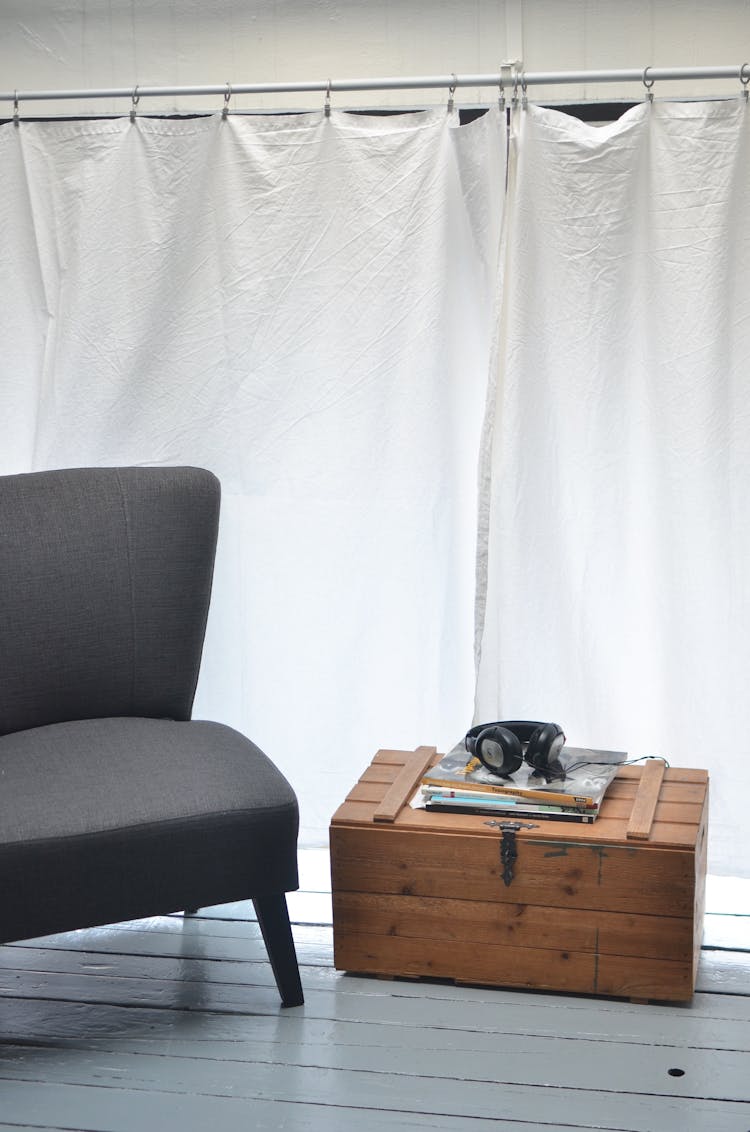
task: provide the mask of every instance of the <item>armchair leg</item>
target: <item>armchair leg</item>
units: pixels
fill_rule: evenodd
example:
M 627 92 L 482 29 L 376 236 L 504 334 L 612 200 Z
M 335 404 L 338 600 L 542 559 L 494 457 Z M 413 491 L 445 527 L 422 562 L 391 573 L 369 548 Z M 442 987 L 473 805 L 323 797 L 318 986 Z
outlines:
M 285 894 L 281 893 L 254 897 L 253 902 L 283 1006 L 291 1007 L 303 1004 L 304 1000 L 295 948 L 288 913 Z

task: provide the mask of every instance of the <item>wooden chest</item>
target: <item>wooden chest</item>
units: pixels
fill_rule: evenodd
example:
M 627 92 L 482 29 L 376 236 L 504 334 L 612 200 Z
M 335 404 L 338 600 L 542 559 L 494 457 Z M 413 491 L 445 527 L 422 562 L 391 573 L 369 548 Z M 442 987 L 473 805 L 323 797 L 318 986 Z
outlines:
M 504 830 L 489 815 L 436 813 L 410 808 L 410 801 L 426 767 L 437 758 L 434 747 L 410 751 L 380 751 L 332 818 L 330 833 L 335 968 L 389 976 L 436 977 L 478 984 L 628 997 L 637 1000 L 688 1000 L 693 994 L 702 933 L 706 864 L 708 777 L 704 770 L 664 769 L 662 762 L 623 767 L 609 787 L 598 819 L 591 824 L 517 818 L 524 828 Z

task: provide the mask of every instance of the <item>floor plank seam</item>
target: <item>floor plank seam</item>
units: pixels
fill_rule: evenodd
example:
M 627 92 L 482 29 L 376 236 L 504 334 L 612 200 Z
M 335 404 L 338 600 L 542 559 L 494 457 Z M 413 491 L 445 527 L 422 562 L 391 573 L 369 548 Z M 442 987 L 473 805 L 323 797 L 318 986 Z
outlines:
M 477 1078 L 448 1078 L 450 1084 L 471 1086 L 486 1085 L 496 1088 L 533 1088 L 573 1097 L 586 1096 L 654 1099 L 685 1102 L 705 1102 L 715 1104 L 747 1104 L 745 1097 L 722 1097 L 698 1093 L 670 1093 L 666 1092 L 574 1087 L 548 1083 L 531 1085 L 527 1082 Z M 240 1102 L 271 1099 L 283 1103 L 310 1104 L 326 1108 L 331 1107 L 325 1102 L 292 1098 L 268 1098 L 262 1088 L 258 1087 L 257 1095 L 247 1092 L 241 1095 L 224 1090 L 179 1089 L 167 1086 L 157 1090 L 129 1082 L 108 1083 L 101 1078 L 95 1081 L 59 1080 L 53 1082 L 35 1078 L 20 1078 L 21 1082 L 31 1085 L 53 1087 L 60 1085 L 74 1085 L 79 1088 L 105 1090 L 115 1093 L 120 1092 L 152 1095 L 157 1092 L 164 1096 L 172 1096 L 231 1099 Z M 448 1116 L 456 1114 L 437 1111 L 433 1108 L 394 1106 L 384 1103 L 376 1109 L 372 1105 L 351 1103 L 344 1107 L 356 1112 L 373 1111 L 435 1116 Z M 286 1062 L 292 1068 L 301 1068 L 334 1074 L 351 1075 L 352 1071 L 358 1074 L 387 1077 L 417 1076 L 384 1071 L 333 1069 L 329 1066 L 300 1066 Z M 0 1081 L 19 1082 L 18 1077 L 4 1075 L 0 1069 Z M 446 1082 L 446 1077 L 420 1077 L 420 1080 Z

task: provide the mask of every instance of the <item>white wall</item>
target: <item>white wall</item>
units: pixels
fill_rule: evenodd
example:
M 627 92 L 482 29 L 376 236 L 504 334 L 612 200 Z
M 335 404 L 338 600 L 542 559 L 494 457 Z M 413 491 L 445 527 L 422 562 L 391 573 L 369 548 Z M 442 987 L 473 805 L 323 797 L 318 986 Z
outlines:
M 496 73 L 502 60 L 519 59 L 528 71 L 739 64 L 750 59 L 750 0 L 375 0 L 108 0 L 0 0 L 0 84 L 5 95 L 17 90 L 84 89 L 144 85 L 174 86 L 453 73 Z M 594 87 L 534 88 L 534 98 L 559 100 L 639 98 L 641 87 L 606 84 Z M 391 92 L 338 95 L 337 106 L 415 105 L 442 100 L 436 93 Z M 245 108 L 315 107 L 320 97 L 315 95 L 235 97 L 233 105 Z M 682 82 L 657 85 L 656 96 L 736 93 L 738 82 L 690 83 Z M 193 97 L 139 107 L 144 112 L 209 108 L 211 103 Z M 124 105 L 98 101 L 64 105 L 58 112 L 112 112 Z M 487 99 L 487 92 L 462 88 L 458 102 L 467 106 Z

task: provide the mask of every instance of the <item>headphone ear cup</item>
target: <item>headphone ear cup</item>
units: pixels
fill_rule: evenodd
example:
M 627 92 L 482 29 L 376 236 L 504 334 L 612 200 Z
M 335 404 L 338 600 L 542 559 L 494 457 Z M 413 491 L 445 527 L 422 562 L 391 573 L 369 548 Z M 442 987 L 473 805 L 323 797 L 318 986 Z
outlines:
M 564 776 L 562 767 L 559 760 L 559 755 L 565 740 L 565 736 L 561 728 L 556 723 L 545 723 L 536 730 L 529 740 L 525 755 L 525 761 L 536 770 L 555 776 Z
M 510 730 L 498 725 L 493 725 L 483 729 L 476 738 L 473 752 L 486 769 L 499 776 L 509 776 L 519 769 L 523 761 L 523 752 L 520 740 Z

